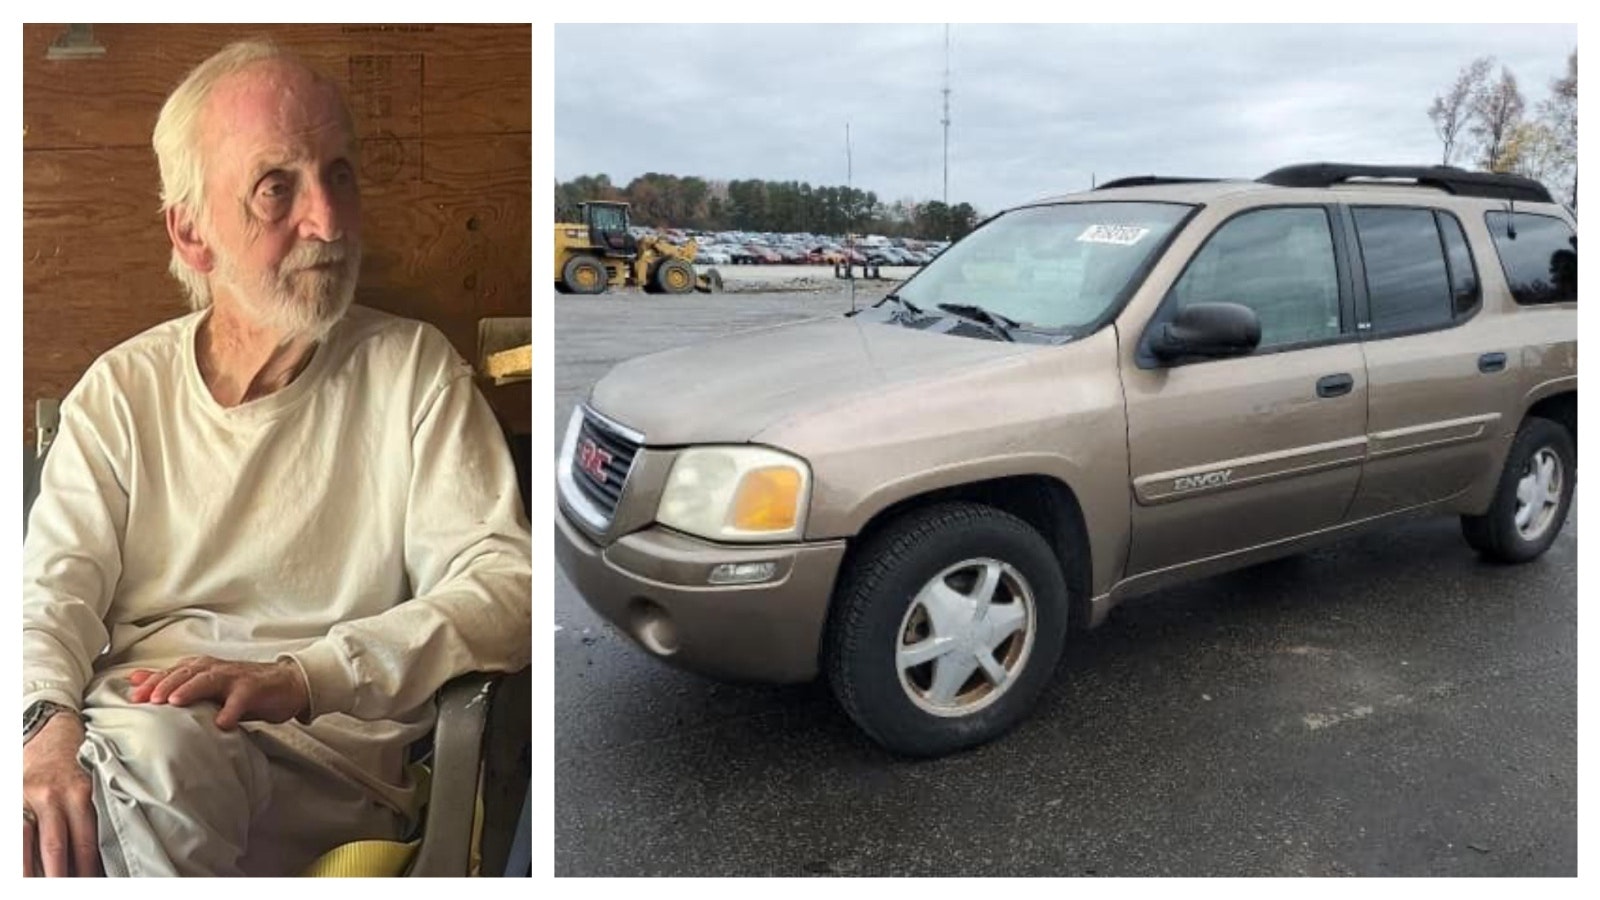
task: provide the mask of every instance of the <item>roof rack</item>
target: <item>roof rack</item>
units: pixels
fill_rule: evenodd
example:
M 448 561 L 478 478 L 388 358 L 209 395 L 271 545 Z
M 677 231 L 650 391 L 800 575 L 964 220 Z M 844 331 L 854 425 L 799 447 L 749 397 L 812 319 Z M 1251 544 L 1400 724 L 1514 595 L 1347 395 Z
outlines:
M 1154 185 L 1196 183 L 1215 182 L 1221 180 L 1216 178 L 1176 177 L 1147 175 L 1119 178 L 1096 186 L 1095 190 Z
M 1286 187 L 1326 187 L 1359 179 L 1402 179 L 1462 196 L 1530 202 L 1553 203 L 1553 199 L 1546 188 L 1537 181 L 1521 176 L 1470 171 L 1448 166 L 1388 166 L 1329 163 L 1310 163 L 1279 168 L 1257 179 L 1262 183 Z

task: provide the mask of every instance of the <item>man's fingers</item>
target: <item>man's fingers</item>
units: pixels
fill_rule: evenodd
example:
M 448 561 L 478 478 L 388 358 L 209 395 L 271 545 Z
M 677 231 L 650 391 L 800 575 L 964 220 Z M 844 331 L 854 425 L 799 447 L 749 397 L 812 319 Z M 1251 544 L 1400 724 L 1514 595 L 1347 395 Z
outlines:
M 141 685 L 153 675 L 156 674 L 153 670 L 139 669 L 130 673 L 128 677 L 130 684 L 137 686 Z
M 23 848 L 24 858 L 23 871 L 24 877 L 33 877 L 37 874 L 34 870 L 34 860 L 37 840 L 35 823 L 25 817 L 23 824 Z
M 67 817 L 71 832 L 70 837 L 74 874 L 79 877 L 93 877 L 99 875 L 101 861 L 98 840 L 97 824 L 91 790 L 84 790 L 69 799 Z
M 165 701 L 175 705 L 185 705 L 203 699 L 217 699 L 227 688 L 227 679 L 217 670 L 206 670 L 194 674 L 180 685 L 170 691 Z
M 46 877 L 65 877 L 69 876 L 69 836 L 65 819 L 57 807 L 49 803 L 36 806 L 39 849 Z
M 144 673 L 133 692 L 135 702 L 153 701 L 158 703 L 165 702 L 168 696 L 173 689 L 198 673 L 207 671 L 218 661 L 209 657 L 192 656 L 182 658 L 167 669 L 162 671 L 144 670 L 136 670 L 136 673 Z
M 148 695 L 151 702 L 158 703 L 165 703 L 172 691 L 192 678 L 196 673 L 189 668 L 181 667 L 172 670 L 162 677 Z
M 222 730 L 232 730 L 241 720 L 246 711 L 246 692 L 236 683 L 232 690 L 228 692 L 226 700 L 214 721 L 217 727 Z
M 136 681 L 130 675 L 130 683 L 132 687 L 130 698 L 135 702 L 145 702 L 164 673 L 141 670 L 141 677 Z
M 180 667 L 175 667 L 165 670 L 141 670 L 143 676 L 138 683 L 133 685 L 130 698 L 135 702 L 144 702 L 149 701 L 154 690 L 168 677 L 178 672 Z M 130 684 L 133 679 L 130 675 Z

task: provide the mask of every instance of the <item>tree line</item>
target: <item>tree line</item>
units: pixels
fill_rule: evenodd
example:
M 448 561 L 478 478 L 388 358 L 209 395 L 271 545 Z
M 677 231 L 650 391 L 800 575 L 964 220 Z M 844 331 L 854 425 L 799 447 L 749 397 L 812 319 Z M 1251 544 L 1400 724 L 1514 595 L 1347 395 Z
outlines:
M 1566 74 L 1551 81 L 1548 96 L 1530 109 L 1512 70 L 1502 65 L 1496 77 L 1494 57 L 1485 56 L 1472 60 L 1459 71 L 1454 81 L 1435 97 L 1427 113 L 1442 144 L 1442 164 L 1451 165 L 1458 160 L 1487 171 L 1524 175 L 1544 183 L 1558 199 L 1565 198 L 1574 210 L 1577 205 L 1577 61 L 1575 48 L 1568 56 Z
M 555 215 L 558 222 L 578 221 L 578 204 L 592 199 L 630 202 L 632 222 L 639 225 L 708 231 L 801 232 L 834 235 L 866 233 L 931 240 L 958 239 L 972 230 L 981 218 L 969 203 L 950 205 L 937 201 L 884 201 L 874 192 L 843 186 L 813 186 L 807 182 L 752 180 L 723 181 L 647 172 L 619 188 L 606 174 L 586 175 L 555 184 Z

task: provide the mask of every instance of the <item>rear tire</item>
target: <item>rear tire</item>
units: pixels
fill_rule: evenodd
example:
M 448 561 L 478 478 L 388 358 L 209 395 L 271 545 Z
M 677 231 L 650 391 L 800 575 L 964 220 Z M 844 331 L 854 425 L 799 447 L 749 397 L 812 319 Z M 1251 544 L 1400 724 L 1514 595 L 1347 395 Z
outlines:
M 588 255 L 579 255 L 572 258 L 567 262 L 563 270 L 563 281 L 571 293 L 586 295 L 593 295 L 603 293 L 607 286 L 608 278 L 607 268 L 596 258 Z
M 1027 523 L 999 509 L 970 503 L 950 503 L 911 512 L 872 535 L 858 548 L 841 579 L 824 644 L 824 669 L 840 705 L 867 735 L 891 752 L 931 758 L 978 745 L 1000 736 L 1025 718 L 1052 677 L 1064 644 L 1068 622 L 1068 596 L 1061 568 L 1047 541 Z
M 1530 417 L 1525 421 L 1512 442 L 1490 509 L 1482 516 L 1461 516 L 1462 532 L 1468 544 L 1489 560 L 1513 564 L 1529 562 L 1546 552 L 1558 536 L 1570 507 L 1576 478 L 1576 452 L 1571 436 L 1563 426 L 1546 418 Z

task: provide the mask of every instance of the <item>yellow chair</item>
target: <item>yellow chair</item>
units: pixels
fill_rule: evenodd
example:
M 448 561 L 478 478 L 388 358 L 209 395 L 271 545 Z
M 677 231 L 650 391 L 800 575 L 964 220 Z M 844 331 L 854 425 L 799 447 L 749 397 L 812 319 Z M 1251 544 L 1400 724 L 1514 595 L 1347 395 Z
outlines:
M 410 842 L 362 841 L 341 845 L 317 860 L 304 875 L 312 877 L 463 876 L 504 872 L 528 780 L 528 764 L 522 753 L 529 747 L 531 670 L 526 668 L 509 676 L 475 672 L 450 681 L 437 695 L 438 711 L 431 758 L 426 766 L 418 765 L 424 801 L 422 837 Z

